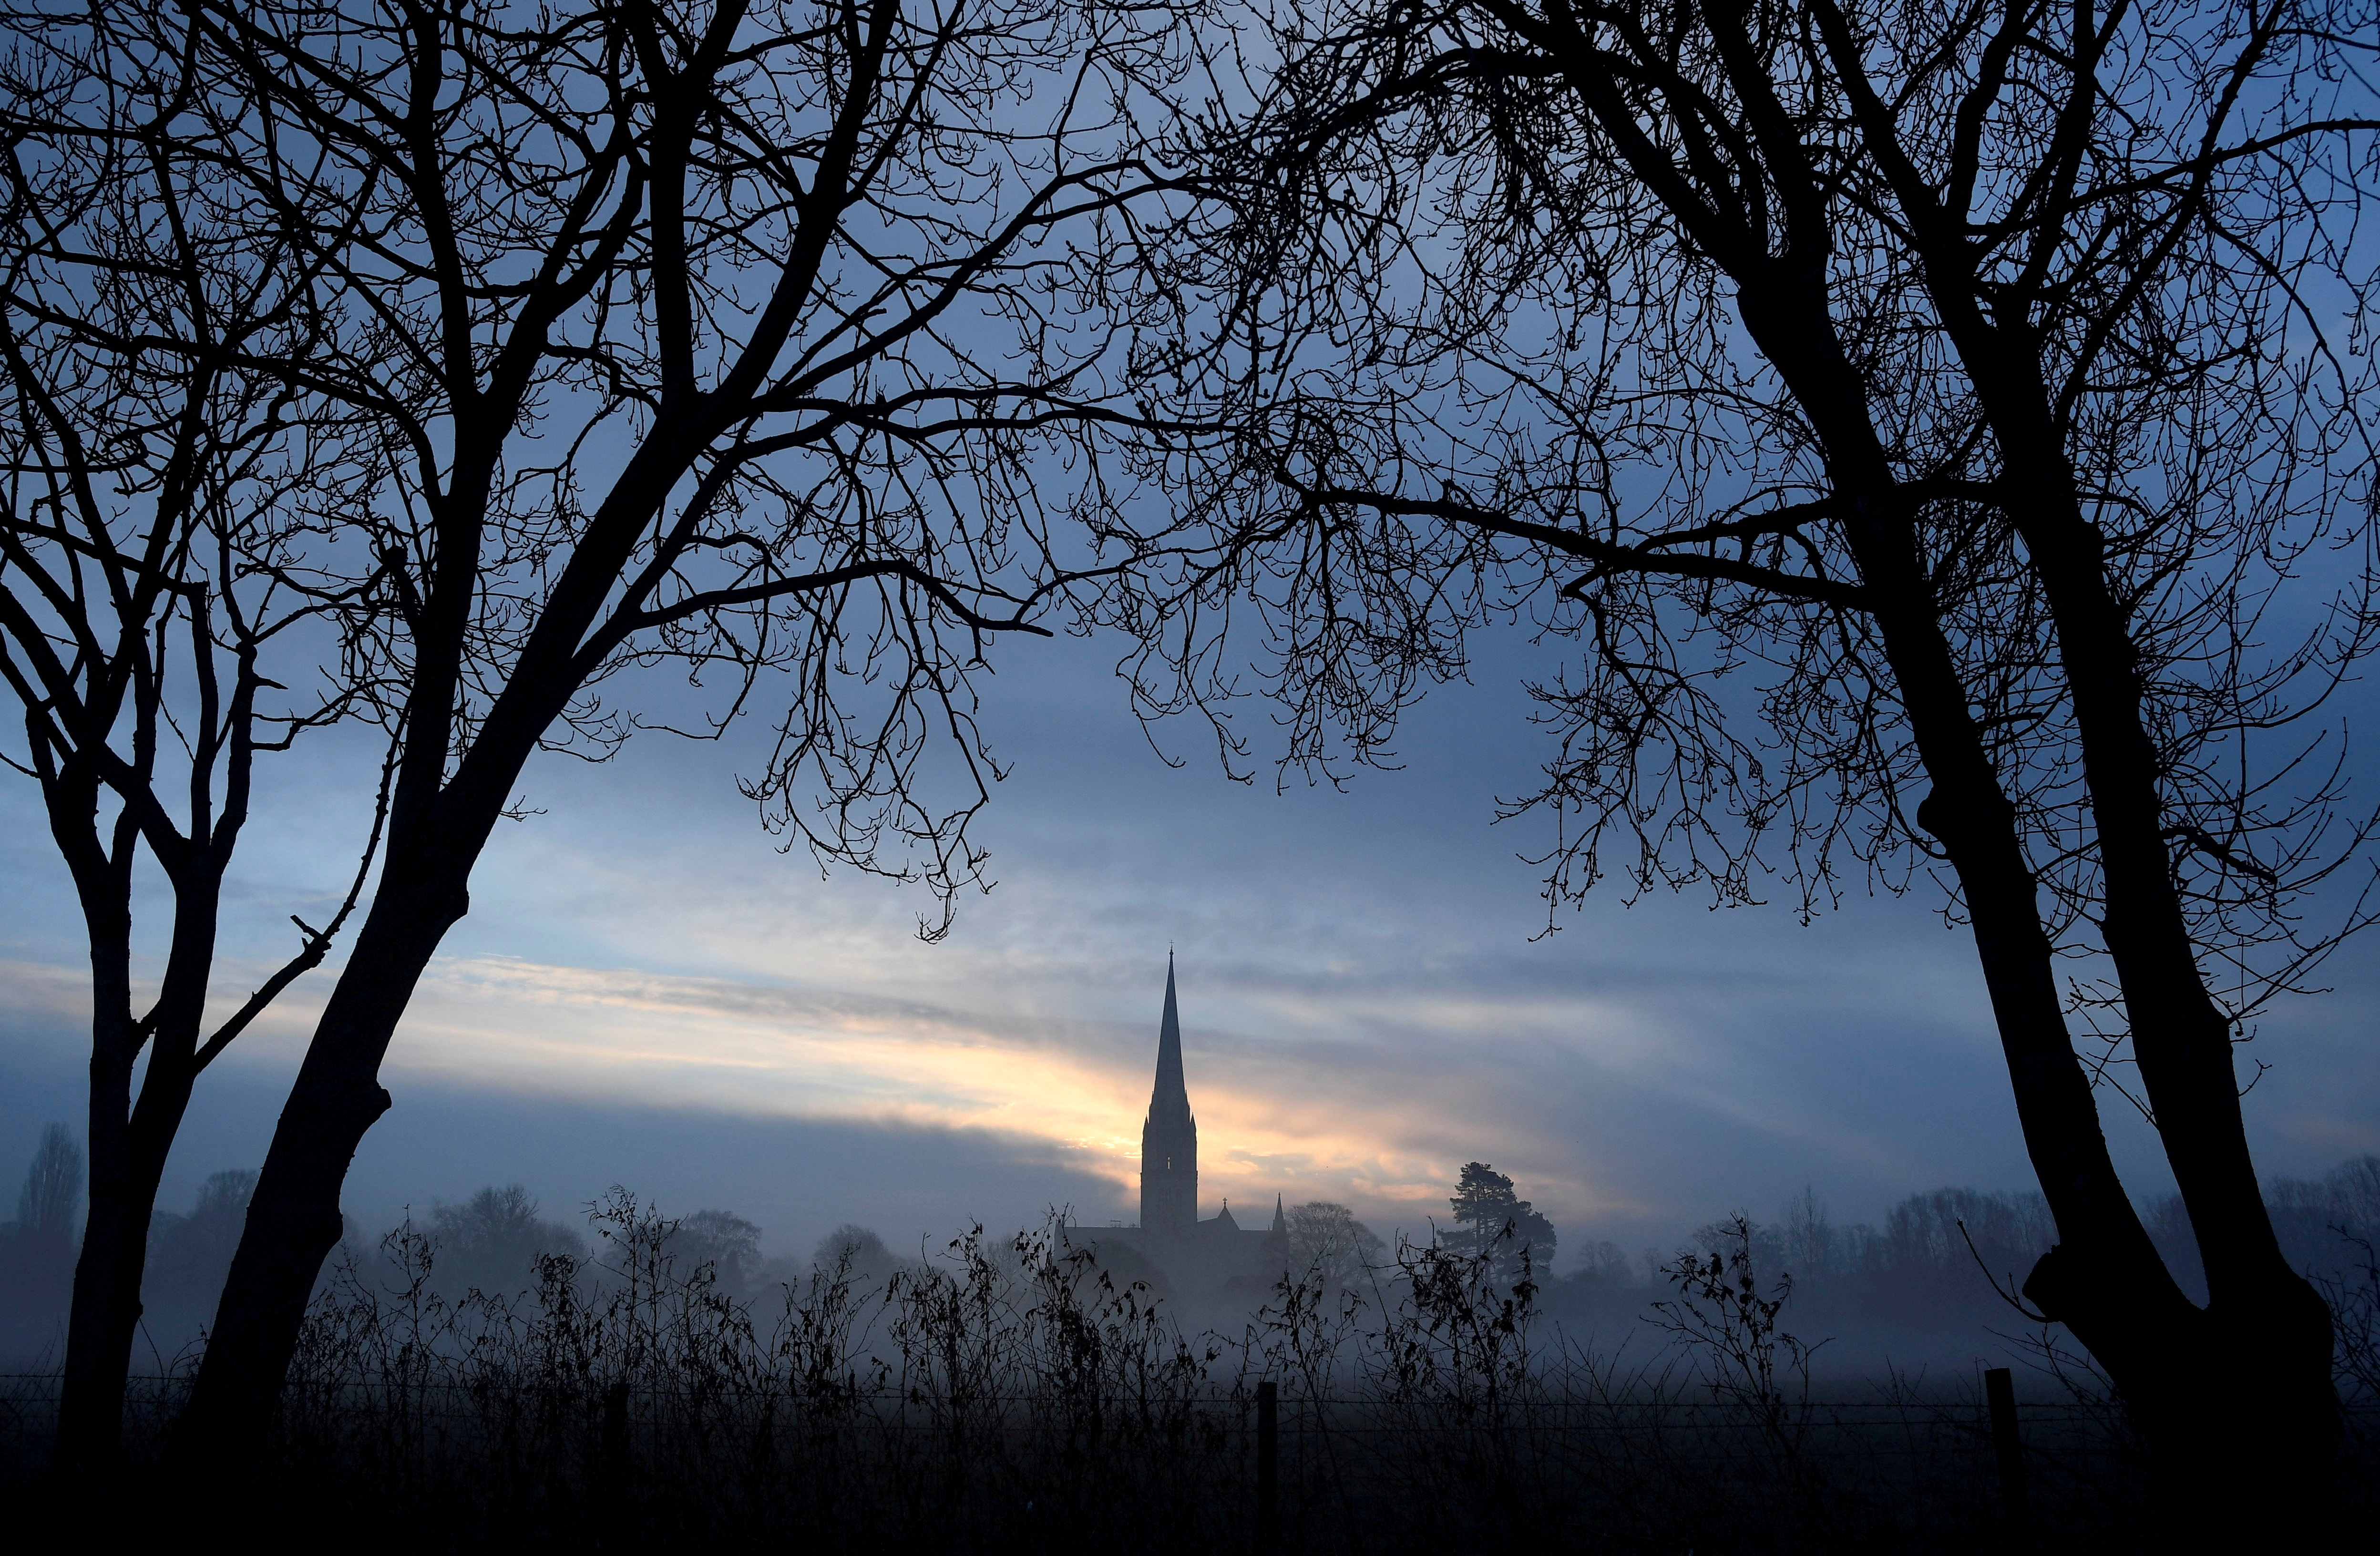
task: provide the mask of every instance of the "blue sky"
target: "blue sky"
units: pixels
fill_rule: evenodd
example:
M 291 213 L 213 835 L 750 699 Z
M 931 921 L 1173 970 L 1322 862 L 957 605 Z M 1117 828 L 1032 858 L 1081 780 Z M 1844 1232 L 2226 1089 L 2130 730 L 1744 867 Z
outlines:
M 1494 797 L 1527 788 L 1540 754 L 1518 680 L 1543 651 L 1512 638 L 1487 642 L 1471 685 L 1443 688 L 1406 727 L 1401 772 L 1361 773 L 1346 791 L 1227 783 L 1196 730 L 1160 731 L 1184 763 L 1168 767 L 1132 719 L 1102 644 L 1005 644 L 984 721 L 1011 773 L 983 822 L 996 890 L 966 901 L 945 944 L 915 940 L 922 893 L 778 854 L 731 781 L 756 750 L 642 736 L 607 767 L 541 758 L 524 785 L 537 817 L 502 831 L 476 876 L 473 900 L 401 1027 L 385 1077 L 397 1103 L 358 1156 L 346 1205 L 368 1231 L 489 1182 L 522 1181 L 558 1214 L 620 1182 L 677 1210 L 717 1205 L 758 1221 L 771 1249 L 799 1252 L 838 1222 L 869 1223 L 897 1244 L 1021 1223 L 1061 1203 L 1087 1222 L 1135 1216 L 1131 1185 L 1169 944 L 1178 953 L 1189 1081 L 1202 1126 L 1202 1210 L 1341 1199 L 1382 1230 L 1423 1231 L 1468 1159 L 1510 1172 L 1566 1237 L 1660 1245 L 1733 1206 L 1766 1216 L 1808 1184 L 1845 1220 L 1872 1219 L 1900 1194 L 1946 1184 L 2031 1187 L 1971 948 L 1924 896 L 1851 902 L 1806 929 L 1782 906 L 1713 913 L 1694 900 L 1595 901 L 1547 938 L 1531 865 L 1548 833 L 1536 819 L 1493 826 Z M 44 1118 L 79 1119 L 86 990 L 79 923 L 28 785 L 0 789 L 0 1167 L 26 1160 Z M 2247 1100 L 2251 1130 L 2266 1173 L 2312 1174 L 2380 1144 L 2380 1063 L 2369 1039 L 2380 992 L 2368 942 L 2332 964 L 2338 992 L 2277 1009 L 2253 1050 L 2272 1068 Z M 362 829 L 361 748 L 328 743 L 282 762 L 235 881 L 221 997 L 236 1003 L 345 875 L 341 856 Z M 212 1170 L 257 1164 L 327 975 L 316 974 L 205 1078 L 164 1189 L 172 1209 Z M 2107 1123 L 2138 1195 L 2169 1189 L 2147 1128 L 2112 1099 Z

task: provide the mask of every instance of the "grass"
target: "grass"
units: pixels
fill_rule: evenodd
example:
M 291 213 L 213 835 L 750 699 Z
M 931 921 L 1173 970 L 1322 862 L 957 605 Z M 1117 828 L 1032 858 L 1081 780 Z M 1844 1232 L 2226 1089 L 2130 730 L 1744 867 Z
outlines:
M 256 1538 L 333 1538 L 346 1548 L 462 1550 L 707 1549 L 1186 1552 L 1251 1550 L 1256 1528 L 1255 1386 L 1272 1380 L 1281 1398 L 1280 1550 L 1446 1553 L 1547 1548 L 1666 1552 L 2001 1550 L 1998 1482 L 1977 1387 L 1890 1377 L 1855 1397 L 1820 1398 L 1776 1292 L 1755 1278 L 1748 1236 L 1690 1268 L 1682 1258 L 1644 1358 L 1633 1362 L 1539 1331 L 1525 1270 L 1506 1288 L 1491 1261 L 1409 1246 L 1363 1290 L 1286 1282 L 1236 1332 L 1185 1332 L 1142 1290 L 1102 1273 L 1057 1223 L 1003 1241 L 973 1231 L 923 1267 L 869 1282 L 843 1261 L 752 1305 L 723 1294 L 709 1267 L 677 1268 L 665 1219 L 618 1190 L 599 1210 L 594 1258 L 540 1259 L 531 1291 L 439 1295 L 428 1241 L 408 1229 L 391 1234 L 381 1266 L 344 1269 L 313 1307 L 254 1498 Z M 2104 1389 L 2044 1342 L 2022 1420 L 2038 1550 L 2131 1550 L 2144 1525 L 2142 1464 Z M 143 1382 L 129 1416 L 131 1508 L 188 1376 L 186 1367 Z M 55 1380 L 29 1377 L 2 1404 L 11 1479 L 33 1478 Z

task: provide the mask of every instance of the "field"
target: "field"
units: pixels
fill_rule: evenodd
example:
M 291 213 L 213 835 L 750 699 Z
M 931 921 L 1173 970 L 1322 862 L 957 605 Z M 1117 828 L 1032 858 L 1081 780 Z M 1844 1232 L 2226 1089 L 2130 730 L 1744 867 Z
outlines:
M 675 1268 L 665 1222 L 622 1195 L 600 1220 L 596 1258 L 543 1260 L 534 1292 L 440 1295 L 427 1242 L 393 1236 L 384 1264 L 349 1269 L 318 1298 L 251 1509 L 256 1531 L 393 1550 L 779 1547 L 954 1551 L 1043 1550 L 1455 1552 L 1542 1546 L 1612 1551 L 2123 1550 L 2158 1543 L 2143 1459 L 2096 1377 L 2040 1336 L 2016 1372 L 2024 1504 L 2012 1526 L 1979 1377 L 1826 1377 L 1735 1249 L 1675 1280 L 1644 1345 L 1599 1355 L 1536 1316 L 1525 1279 L 1507 1289 L 1490 1262 L 1409 1247 L 1365 1290 L 1288 1283 L 1236 1330 L 1186 1332 L 1142 1292 L 1101 1273 L 1056 1224 L 1003 1242 L 973 1233 L 929 1265 L 879 1281 L 829 1267 L 759 1303 L 728 1297 L 707 1267 Z M 28 1373 L 8 1382 L 6 1456 L 19 1490 L 71 1497 L 40 1468 L 55 1377 Z M 140 1509 L 188 1372 L 185 1365 L 140 1380 L 131 1423 L 128 1509 Z M 2350 1403 L 2347 1499 L 2359 1519 L 2370 1514 L 2376 1417 L 2362 1395 Z M 1269 1495 L 1258 1398 L 1268 1383 L 1278 1403 Z

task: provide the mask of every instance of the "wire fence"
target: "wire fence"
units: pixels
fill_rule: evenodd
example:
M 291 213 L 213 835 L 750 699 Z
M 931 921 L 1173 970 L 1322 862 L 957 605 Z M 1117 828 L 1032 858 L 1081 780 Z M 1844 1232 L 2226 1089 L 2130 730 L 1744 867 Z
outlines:
M 1616 1550 L 1891 1549 L 1997 1550 L 2004 1494 L 1981 1394 L 1952 1386 L 1929 1398 L 1815 1398 L 1775 1407 L 1694 1396 L 1398 1398 L 1294 1386 L 1279 1389 L 1270 1492 L 1262 1491 L 1257 1388 L 1267 1378 L 1141 1401 L 1088 1391 L 858 1388 L 825 1394 L 614 1380 L 589 1386 L 491 1377 L 294 1385 L 286 1397 L 271 1477 L 292 1511 L 328 1498 L 349 1518 L 376 1509 L 458 1550 L 604 1541 L 628 1529 L 837 1531 L 889 1550 L 1087 1550 L 1124 1543 L 1157 1551 L 1245 1550 L 1268 1493 L 1281 1550 L 1444 1552 L 1576 1538 Z M 2116 1411 L 2096 1403 L 2034 1399 L 2015 1409 L 2043 1549 L 2122 1550 L 2144 1506 L 2140 1458 Z M 45 1434 L 60 1392 L 56 1372 L 0 1373 L 0 1418 L 21 1449 Z M 160 1442 L 188 1392 L 188 1373 L 131 1379 L 127 1429 L 136 1454 Z
M 706 1271 L 671 1266 L 664 1222 L 624 1197 L 604 1226 L 609 1263 L 541 1260 L 534 1294 L 440 1295 L 425 1243 L 393 1239 L 387 1264 L 329 1287 L 310 1312 L 261 1468 L 257 1505 L 289 1526 L 405 1531 L 404 1545 L 457 1550 L 839 1542 L 884 1550 L 1210 1552 L 1246 1550 L 1257 1533 L 1299 1552 L 1432 1556 L 1553 1544 L 1622 1551 L 2000 1550 L 2015 1477 L 2040 1550 L 2131 1550 L 2149 1517 L 2145 1458 L 2120 1409 L 2080 1359 L 2048 1347 L 1998 1443 L 1984 1379 L 1888 1380 L 1869 1394 L 1811 1381 L 1807 1359 L 1744 1275 L 1722 1291 L 1684 1285 L 1665 1316 L 1669 1347 L 1629 1367 L 1532 1331 L 1527 1304 L 1485 1262 L 1413 1249 L 1393 1287 L 1371 1296 L 1289 1282 L 1233 1334 L 1185 1333 L 1138 1288 L 1111 1281 L 1056 1233 L 956 1244 L 950 1262 L 865 1287 L 846 1269 L 821 1270 L 771 1312 L 721 1294 Z M 56 1372 L 0 1373 L 0 1477 L 39 1461 L 60 1402 Z M 123 1419 L 132 1481 L 158 1463 L 192 1379 L 178 1366 L 131 1379 Z M 2359 1395 L 2349 1433 L 2360 1472 L 2374 1465 L 2380 1411 Z
M 1607 1429 L 1615 1420 L 1659 1419 L 1672 1430 L 1735 1430 L 1764 1414 L 1755 1405 L 1681 1395 L 1636 1399 L 1529 1397 L 1475 1408 L 1475 1414 L 1504 1430 L 1548 1431 Z M 1788 1402 L 1784 1409 L 1843 1430 L 1899 1430 L 1915 1423 L 1988 1432 L 1990 1416 L 1979 1394 L 1951 1389 L 1933 1398 L 1824 1399 Z M 370 1410 L 400 1396 L 427 1417 L 464 1419 L 482 1414 L 480 1404 L 496 1384 L 451 1379 L 427 1379 L 397 1384 L 354 1383 L 307 1390 L 316 1405 Z M 1366 1421 L 1367 1414 L 1425 1407 L 1368 1393 L 1310 1392 L 1290 1388 L 1281 1393 L 1283 1431 L 1302 1421 L 1336 1432 L 1401 1431 L 1406 1427 Z M 968 1398 L 966 1409 L 1027 1418 L 1087 1407 L 1082 1395 L 1053 1392 L 983 1392 Z M 131 1416 L 171 1416 L 188 1397 L 191 1373 L 149 1374 L 128 1378 L 127 1408 Z M 2014 1406 L 2025 1426 L 2048 1430 L 2097 1430 L 2107 1425 L 2112 1406 L 2019 1399 Z M 0 1372 L 0 1407 L 37 1413 L 56 1407 L 63 1375 L 52 1371 Z M 837 1392 L 837 1408 L 875 1410 L 889 1420 L 950 1404 L 915 1390 L 878 1388 Z M 722 1390 L 636 1380 L 625 1396 L 644 1407 L 721 1404 Z M 1194 1408 L 1245 1415 L 1254 1410 L 1255 1394 L 1245 1384 L 1187 1396 Z M 2341 1405 L 2353 1420 L 2380 1424 L 2380 1402 L 2361 1401 Z M 783 1402 L 799 1405 L 799 1392 L 787 1391 Z
M 1112 1453 L 1160 1440 L 1209 1470 L 1209 1485 L 1234 1489 L 1256 1452 L 1257 1380 L 1140 1401 L 1078 1391 L 980 1391 L 954 1396 L 914 1388 L 849 1389 L 822 1398 L 791 1391 L 688 1387 L 645 1380 L 587 1387 L 517 1380 L 427 1378 L 401 1382 L 296 1385 L 285 1400 L 285 1432 L 313 1442 L 372 1441 L 377 1462 L 408 1456 L 419 1469 L 517 1441 L 520 1421 L 538 1419 L 550 1444 L 612 1437 L 600 1450 L 618 1461 L 674 1458 L 689 1433 L 710 1442 L 769 1434 L 784 1445 L 823 1428 L 854 1449 L 896 1441 L 933 1453 L 957 1450 L 1010 1463 Z M 1988 1466 L 1991 1421 L 1973 1399 L 1810 1400 L 1778 1408 L 1685 1396 L 1583 1399 L 1545 1393 L 1468 1401 L 1288 1389 L 1278 1394 L 1277 1449 L 1291 1487 L 1309 1487 L 1326 1467 L 1336 1480 L 1361 1481 L 1410 1459 L 1497 1457 L 1545 1466 L 1598 1461 L 1617 1447 L 1643 1453 L 1658 1448 L 1709 1464 L 1782 1451 L 1842 1465 L 1890 1461 L 1972 1477 Z M 2020 1406 L 2021 1427 L 2034 1453 L 2070 1465 L 2078 1453 L 2108 1447 L 2109 1414 L 2100 1409 L 2031 1401 Z M 134 1376 L 127 1390 L 128 1435 L 136 1442 L 161 1438 L 188 1396 L 188 1374 Z M 21 1441 L 44 1433 L 60 1397 L 56 1372 L 0 1374 L 0 1414 Z

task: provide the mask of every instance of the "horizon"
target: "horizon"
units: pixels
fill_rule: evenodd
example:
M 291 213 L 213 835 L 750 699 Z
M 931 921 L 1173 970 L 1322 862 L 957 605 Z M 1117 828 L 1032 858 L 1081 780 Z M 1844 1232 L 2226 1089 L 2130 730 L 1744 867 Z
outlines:
M 1385 1236 L 1426 1234 L 1464 1161 L 1491 1161 L 1550 1218 L 1560 1238 L 1661 1247 L 1736 1208 L 1764 1219 L 1807 1185 L 1850 1223 L 1934 1186 L 2034 1192 L 1970 940 L 1947 929 L 1923 879 L 1902 898 L 1856 893 L 1803 928 L 1786 903 L 1715 912 L 1691 897 L 1597 895 L 1548 934 L 1530 854 L 1549 835 L 1536 818 L 1492 826 L 1495 798 L 1523 786 L 1539 756 L 1517 685 L 1526 660 L 1509 632 L 1408 721 L 1398 771 L 1357 772 L 1346 788 L 1229 784 L 1179 723 L 1145 737 L 1092 642 L 1028 644 L 988 687 L 985 726 L 1015 769 L 985 818 L 994 891 L 965 901 L 947 943 L 918 942 L 924 892 L 779 855 L 731 783 L 741 751 L 646 735 L 606 767 L 540 757 L 523 782 L 529 819 L 500 832 L 474 880 L 474 911 L 455 929 L 398 1031 L 386 1077 L 397 1105 L 365 1139 L 345 1207 L 373 1235 L 415 1208 L 519 1181 L 555 1216 L 620 1183 L 674 1211 L 723 1208 L 758 1222 L 772 1253 L 805 1251 L 836 1223 L 866 1223 L 900 1246 L 1068 1209 L 1087 1223 L 1128 1220 L 1170 942 L 1178 946 L 1188 1084 L 1202 1127 L 1201 1215 L 1231 1197 L 1344 1202 Z M 14 1171 L 50 1118 L 82 1131 L 89 986 L 73 902 L 29 790 L 0 790 L 0 863 L 17 886 L 0 911 L 0 1163 Z M 2380 983 L 2353 946 L 2325 970 L 2337 992 L 2281 1003 L 2249 1052 L 2269 1065 L 2244 1102 L 2264 1176 L 2312 1177 L 2380 1144 L 2380 1066 L 2367 1043 Z M 339 880 L 349 818 L 319 802 L 346 752 L 329 741 L 268 774 L 284 823 L 242 849 L 214 997 L 229 1006 Z M 215 1170 L 256 1166 L 338 954 L 335 951 L 203 1078 L 159 1197 L 173 1211 Z M 2126 1180 L 2143 1201 L 2172 1190 L 2146 1123 L 2111 1098 L 2101 1110 Z

